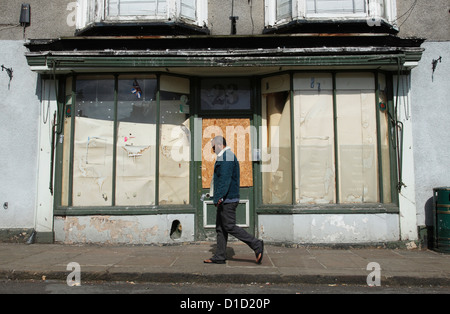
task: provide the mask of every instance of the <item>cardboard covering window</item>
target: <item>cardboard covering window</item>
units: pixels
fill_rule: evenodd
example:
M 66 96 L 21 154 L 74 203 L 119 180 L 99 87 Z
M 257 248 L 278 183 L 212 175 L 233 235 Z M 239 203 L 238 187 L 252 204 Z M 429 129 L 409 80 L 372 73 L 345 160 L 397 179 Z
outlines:
M 120 76 L 118 81 L 117 130 L 116 165 L 116 206 L 134 206 L 155 205 L 155 177 L 156 171 L 155 167 L 156 153 L 156 95 L 157 81 L 155 77 L 132 76 Z M 136 91 L 140 91 L 139 95 Z
M 114 113 L 114 78 L 84 79 L 80 78 L 77 82 L 76 101 L 73 171 L 73 192 L 72 201 L 74 206 L 110 206 L 112 202 L 113 139 Z
M 190 124 L 190 83 L 188 79 L 166 76 L 161 76 L 160 111 L 160 142 L 159 165 L 159 203 L 162 205 L 178 205 L 189 204 L 190 168 L 191 141 Z
M 291 132 L 290 111 L 290 75 L 283 75 L 267 78 L 262 80 L 262 139 L 261 143 L 262 153 L 262 189 L 263 203 L 268 204 L 288 204 L 292 203 L 292 191 L 291 140 L 290 136 Z
M 295 163 L 296 203 L 305 204 L 320 204 L 335 203 L 335 173 L 334 140 L 333 95 L 332 75 L 327 73 L 294 74 L 294 116 L 295 152 L 296 158 Z
M 155 77 L 131 76 L 120 76 L 118 80 L 117 113 L 114 104 L 114 79 L 95 78 L 85 79 L 81 78 L 77 80 L 73 173 L 73 206 L 142 206 L 155 204 L 156 116 L 156 90 L 157 82 Z M 116 147 L 115 160 L 116 168 L 115 186 L 113 188 L 114 143 Z M 117 116 L 117 138 L 114 140 L 114 121 Z M 115 188 L 115 198 L 113 201 L 113 192 Z
M 378 181 L 377 127 L 375 99 L 375 86 L 374 75 L 370 73 L 341 73 L 336 75 L 336 96 L 338 141 L 340 203 L 364 203 L 379 202 Z
M 391 186 L 391 176 L 390 153 L 389 130 L 389 119 L 388 115 L 387 102 L 386 79 L 384 74 L 379 74 L 379 92 L 378 107 L 385 105 L 387 110 L 378 110 L 378 112 L 380 123 L 380 135 L 381 161 L 383 193 L 383 203 L 392 203 Z

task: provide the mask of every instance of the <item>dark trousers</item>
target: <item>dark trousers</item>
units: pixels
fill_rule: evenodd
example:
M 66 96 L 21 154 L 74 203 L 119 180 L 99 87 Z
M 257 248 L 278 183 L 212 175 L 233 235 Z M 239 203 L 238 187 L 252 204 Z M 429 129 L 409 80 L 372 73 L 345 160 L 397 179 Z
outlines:
M 261 241 L 257 239 L 253 236 L 240 227 L 236 225 L 236 209 L 239 203 L 231 203 L 221 204 L 217 206 L 216 224 L 217 240 L 217 250 L 215 254 L 214 258 L 218 260 L 226 260 L 226 250 L 228 238 L 228 234 L 232 235 L 239 240 L 244 242 L 252 249 L 255 251 L 261 248 Z

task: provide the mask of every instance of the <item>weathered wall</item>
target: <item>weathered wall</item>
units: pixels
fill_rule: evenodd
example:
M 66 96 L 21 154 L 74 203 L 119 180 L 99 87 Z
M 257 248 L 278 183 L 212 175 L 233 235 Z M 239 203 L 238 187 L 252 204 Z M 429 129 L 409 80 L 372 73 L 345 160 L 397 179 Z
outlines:
M 264 1 L 262 0 L 241 1 L 237 0 L 233 1 L 219 1 L 211 0 L 208 4 L 208 18 L 209 28 L 212 35 L 231 35 L 231 22 L 230 18 L 232 15 L 238 17 L 236 24 L 236 35 L 253 35 L 262 34 L 264 27 Z M 232 4 L 234 1 L 234 10 Z
M 22 2 L 30 4 L 31 10 L 31 23 L 25 30 L 25 38 L 30 39 L 55 38 L 67 36 L 73 36 L 75 31 L 74 16 L 76 0 L 60 0 L 56 1 L 46 0 L 29 0 L 25 2 L 16 0 L 0 0 L 0 10 L 1 14 L 0 27 L 0 39 L 15 40 L 24 40 L 23 28 L 19 23 L 21 7 Z
M 435 41 L 448 40 L 450 26 L 449 11 L 450 7 L 447 0 L 420 1 L 412 0 L 397 0 L 397 23 L 400 29 L 400 37 L 420 37 Z M 249 1 L 234 1 L 234 10 L 232 10 L 232 1 L 220 1 L 210 0 L 208 4 L 209 28 L 212 35 L 229 35 L 231 31 L 231 22 L 229 18 L 232 14 L 239 17 L 236 27 L 237 35 L 261 34 L 264 28 L 264 1 L 253 0 Z M 76 0 L 64 0 L 60 1 L 42 0 L 31 0 L 27 1 L 31 6 L 31 23 L 26 29 L 25 38 L 56 38 L 66 36 L 73 36 L 75 31 L 74 17 Z M 23 1 L 13 0 L 0 0 L 0 7 L 2 18 L 0 22 L 0 39 L 18 40 L 23 38 L 23 28 L 19 25 L 20 9 Z
M 52 1 L 50 0 L 30 0 L 25 3 L 29 3 L 31 7 L 31 23 L 25 30 L 25 39 L 55 38 L 69 36 L 73 36 L 75 32 L 75 0 Z M 208 14 L 209 28 L 212 35 L 231 35 L 231 25 L 230 16 L 234 15 L 238 17 L 236 28 L 237 35 L 241 35 L 262 34 L 264 26 L 264 1 L 234 1 L 234 10 L 232 7 L 232 1 L 217 1 L 211 0 L 208 4 Z M 2 11 L 2 20 L 0 23 L 0 39 L 18 40 L 24 38 L 23 33 L 23 28 L 19 24 L 20 11 L 23 1 L 13 0 L 0 0 L 0 8 Z
M 397 0 L 397 23 L 400 30 L 399 37 L 416 37 L 425 38 L 428 40 L 436 41 L 449 40 L 450 32 L 450 20 L 449 16 L 450 4 L 448 0 L 419 1 L 415 0 Z
M 259 215 L 258 218 L 259 223 L 258 228 L 260 237 L 268 241 L 318 244 L 323 243 L 329 244 L 338 243 L 366 243 L 398 241 L 400 237 L 399 232 L 399 217 L 395 214 L 373 214 L 369 215 L 365 214 L 339 215 L 313 215 L 306 214 L 302 215 Z
M 0 141 L 1 145 L 0 156 L 0 228 L 4 229 L 25 228 L 34 228 L 36 194 L 37 186 L 36 182 L 37 174 L 38 138 L 39 100 L 38 96 L 39 88 L 38 76 L 29 69 L 24 55 L 25 49 L 22 41 L 0 41 L 0 65 L 13 69 L 13 77 L 8 88 L 9 78 L 6 71 L 0 71 Z M 4 202 L 8 202 L 8 208 L 4 208 Z
M 427 42 L 423 44 L 425 51 L 419 66 L 412 71 L 411 87 L 411 99 L 412 103 L 411 112 L 413 123 L 414 153 L 415 165 L 414 169 L 416 178 L 416 200 L 418 220 L 418 225 L 432 225 L 432 202 L 433 188 L 446 186 L 450 186 L 450 145 L 448 145 L 450 108 L 449 102 L 450 96 L 450 41 L 444 42 Z M 432 62 L 442 56 L 441 62 L 436 63 L 436 68 L 433 75 Z
M 175 214 L 171 215 L 128 216 L 97 216 L 55 217 L 54 227 L 55 231 L 55 241 L 69 244 L 74 243 L 96 243 L 119 244 L 140 244 L 163 243 L 188 242 L 194 241 L 194 225 L 195 217 L 191 214 Z M 174 220 L 178 220 L 181 224 L 181 236 L 177 239 L 173 239 L 169 236 Z
M 405 0 L 397 0 L 398 22 L 400 31 L 399 36 L 404 37 L 419 37 L 427 40 L 422 46 L 425 50 L 418 66 L 411 71 L 411 80 L 404 83 L 410 85 L 410 114 L 412 122 L 414 145 L 414 167 L 416 190 L 415 194 L 418 225 L 432 225 L 432 214 L 433 206 L 432 202 L 433 188 L 445 186 L 450 186 L 450 172 L 449 168 L 450 154 L 450 149 L 445 142 L 446 137 L 449 133 L 448 126 L 450 111 L 448 100 L 450 96 L 449 85 L 450 61 L 450 3 L 446 0 L 425 1 Z M 434 60 L 438 60 L 442 56 L 441 62 L 437 61 L 434 75 L 432 69 Z

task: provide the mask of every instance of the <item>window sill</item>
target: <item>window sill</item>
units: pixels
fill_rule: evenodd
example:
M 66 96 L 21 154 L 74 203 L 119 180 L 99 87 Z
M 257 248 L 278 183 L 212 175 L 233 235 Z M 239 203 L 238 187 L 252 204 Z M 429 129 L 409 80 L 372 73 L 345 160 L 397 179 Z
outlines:
M 78 216 L 101 215 L 121 216 L 132 215 L 148 215 L 171 214 L 196 214 L 196 209 L 191 205 L 160 205 L 158 206 L 127 206 L 105 207 L 94 206 L 92 207 L 66 207 L 60 206 L 56 208 L 54 212 L 54 216 Z
M 81 29 L 78 29 L 75 34 L 77 36 L 144 36 L 161 35 L 159 36 L 168 35 L 209 35 L 210 33 L 209 29 L 205 27 L 200 27 L 192 23 L 185 22 L 181 20 L 179 21 L 173 22 L 158 20 L 152 21 L 116 21 L 92 23 Z
M 276 34 L 299 33 L 354 33 L 358 34 L 363 33 L 380 33 L 397 34 L 399 31 L 395 25 L 389 23 L 386 19 L 382 18 L 380 20 L 372 21 L 370 17 L 352 17 L 350 18 L 346 16 L 327 17 L 313 16 L 314 17 L 299 18 L 267 26 L 263 32 L 265 34 Z
M 317 204 L 311 205 L 307 204 L 287 205 L 261 205 L 256 208 L 256 213 L 260 215 L 265 214 L 265 215 L 288 214 L 399 214 L 399 207 L 395 204 L 365 203 L 367 204 Z

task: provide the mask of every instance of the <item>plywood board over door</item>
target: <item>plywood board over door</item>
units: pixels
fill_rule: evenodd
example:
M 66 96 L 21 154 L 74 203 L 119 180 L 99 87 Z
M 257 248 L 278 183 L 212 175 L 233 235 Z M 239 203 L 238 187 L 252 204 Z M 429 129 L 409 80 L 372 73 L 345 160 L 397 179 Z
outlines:
M 216 157 L 211 148 L 211 141 L 215 136 L 222 135 L 226 140 L 228 145 L 238 158 L 240 165 L 240 187 L 249 187 L 253 186 L 253 179 L 251 153 L 251 134 L 250 119 L 240 118 L 238 119 L 203 119 L 202 128 L 202 187 L 205 189 L 210 188 L 210 184 L 213 176 L 214 165 Z

